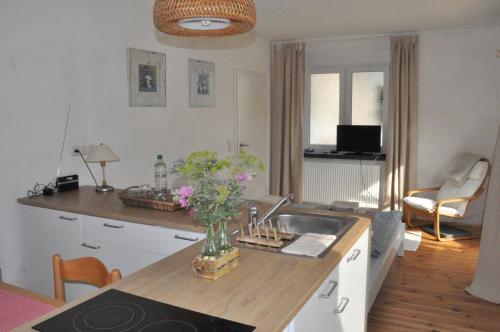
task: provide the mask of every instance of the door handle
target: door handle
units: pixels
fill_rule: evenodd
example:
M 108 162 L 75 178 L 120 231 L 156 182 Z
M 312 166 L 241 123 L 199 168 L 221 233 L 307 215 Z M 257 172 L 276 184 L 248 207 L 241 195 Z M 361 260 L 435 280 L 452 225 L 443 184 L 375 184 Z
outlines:
M 97 250 L 101 248 L 100 246 L 93 246 L 86 243 L 84 243 L 80 246 L 87 248 L 95 250 Z
M 334 313 L 339 314 L 343 312 L 347 306 L 350 300 L 346 297 L 342 297 L 341 302 L 337 309 L 334 312 Z
M 196 238 L 192 238 L 181 236 L 176 234 L 176 235 L 173 237 L 177 239 L 184 240 L 194 242 L 198 241 L 200 239 Z
M 249 144 L 241 143 L 239 144 L 240 148 L 247 147 L 251 146 Z
M 103 226 L 106 227 L 116 229 L 121 229 L 125 227 L 124 225 L 115 225 L 107 223 L 104 223 Z
M 59 219 L 69 221 L 75 221 L 79 218 L 75 217 L 71 217 L 59 216 Z
M 360 255 L 361 251 L 360 249 L 354 249 L 354 250 L 351 256 L 347 258 L 347 262 L 355 261 L 358 257 Z
M 327 284 L 324 288 L 318 295 L 319 298 L 329 298 L 337 286 L 338 284 L 336 281 L 332 280 L 328 280 Z

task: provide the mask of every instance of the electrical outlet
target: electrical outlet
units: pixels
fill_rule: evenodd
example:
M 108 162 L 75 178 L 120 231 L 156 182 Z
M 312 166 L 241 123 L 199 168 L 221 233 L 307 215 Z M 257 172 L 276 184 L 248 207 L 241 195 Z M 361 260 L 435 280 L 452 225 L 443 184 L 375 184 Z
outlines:
M 95 144 L 87 144 L 85 145 L 79 145 L 73 146 L 71 152 L 73 157 L 74 156 L 76 157 L 81 156 L 74 150 L 79 150 L 83 156 L 88 156 L 90 152 L 95 146 Z

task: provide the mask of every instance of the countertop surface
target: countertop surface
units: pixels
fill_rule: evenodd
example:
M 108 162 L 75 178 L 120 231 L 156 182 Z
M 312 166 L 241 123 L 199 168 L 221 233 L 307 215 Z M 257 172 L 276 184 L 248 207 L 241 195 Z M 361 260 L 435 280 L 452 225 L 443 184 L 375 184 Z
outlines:
M 24 197 L 18 199 L 18 202 L 25 205 L 58 210 L 80 214 L 144 224 L 149 225 L 166 227 L 199 232 L 204 232 L 203 222 L 195 220 L 188 215 L 187 211 L 183 209 L 178 211 L 170 212 L 135 207 L 125 206 L 118 197 L 120 190 L 118 189 L 112 192 L 101 193 L 97 193 L 94 187 L 90 186 L 82 186 L 77 190 L 59 193 L 49 196 Z
M 240 265 L 235 270 L 216 281 L 205 280 L 196 277 L 191 268 L 191 261 L 201 250 L 202 243 L 195 244 L 130 275 L 119 281 L 88 296 L 67 304 L 19 329 L 19 331 L 31 331 L 30 327 L 111 287 L 151 299 L 211 315 L 256 326 L 258 331 L 269 332 L 283 330 L 345 255 L 349 252 L 352 246 L 369 226 L 371 220 L 361 216 L 344 237 L 335 244 L 323 259 L 312 259 L 244 248 L 240 248 Z M 116 207 L 116 194 L 100 197 L 104 211 L 90 213 L 102 207 L 98 206 L 91 207 L 94 200 L 88 189 L 84 187 L 79 193 L 67 193 L 48 198 L 20 199 L 20 203 L 57 209 L 64 205 L 66 211 L 96 215 L 106 214 L 106 217 L 151 224 L 144 221 L 146 217 L 135 211 L 136 208 Z M 153 217 L 168 226 L 172 217 L 177 215 L 197 230 L 201 226 L 194 223 L 185 212 L 168 213 L 145 210 L 144 215 Z M 337 212 L 287 208 L 283 211 L 297 211 L 325 215 L 347 215 Z M 133 217 L 122 217 L 129 211 L 133 211 Z

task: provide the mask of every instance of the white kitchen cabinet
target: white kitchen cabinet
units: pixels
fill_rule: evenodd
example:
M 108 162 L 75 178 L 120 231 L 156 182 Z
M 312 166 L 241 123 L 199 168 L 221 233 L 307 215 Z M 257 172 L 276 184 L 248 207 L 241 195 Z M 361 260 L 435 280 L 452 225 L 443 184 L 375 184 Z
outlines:
M 168 256 L 189 246 L 205 238 L 205 234 L 201 233 L 182 231 L 168 228 L 158 227 L 157 229 L 159 252 L 164 255 Z
M 336 331 L 357 332 L 366 330 L 366 296 L 368 272 L 369 232 L 368 228 L 352 247 L 339 264 L 332 272 L 308 301 L 290 324 L 285 331 L 292 332 L 325 331 Z
M 54 293 L 53 280 L 52 257 L 55 254 L 59 254 L 65 259 L 73 259 L 81 256 L 80 243 L 81 245 L 81 221 L 79 215 L 60 211 L 28 206 L 24 206 L 21 210 L 21 228 L 24 241 L 19 259 L 20 265 L 18 266 L 16 280 L 19 286 L 53 297 Z M 79 294 L 79 290 L 78 286 L 69 284 L 66 288 L 66 295 L 69 300 L 76 298 Z
M 48 296 L 54 296 L 52 262 L 52 256 L 58 252 L 64 259 L 72 259 L 85 256 L 91 256 L 102 260 L 109 269 L 118 268 L 124 277 L 140 269 L 191 245 L 205 238 L 204 234 L 116 220 L 76 214 L 61 211 L 23 205 L 20 209 L 21 217 L 21 225 L 20 229 L 23 241 L 18 254 L 9 272 L 7 281 L 17 285 Z M 93 286 L 69 283 L 65 283 L 66 299 L 70 301 L 96 289 Z

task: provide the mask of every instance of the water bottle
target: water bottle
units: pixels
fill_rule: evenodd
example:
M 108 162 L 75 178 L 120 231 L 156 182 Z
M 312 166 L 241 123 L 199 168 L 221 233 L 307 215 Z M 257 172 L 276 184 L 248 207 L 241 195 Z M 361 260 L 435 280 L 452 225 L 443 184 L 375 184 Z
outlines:
M 154 165 L 155 187 L 155 191 L 158 197 L 161 199 L 166 197 L 167 189 L 167 167 L 164 161 L 163 160 L 163 156 L 158 154 L 157 159 L 157 160 Z

